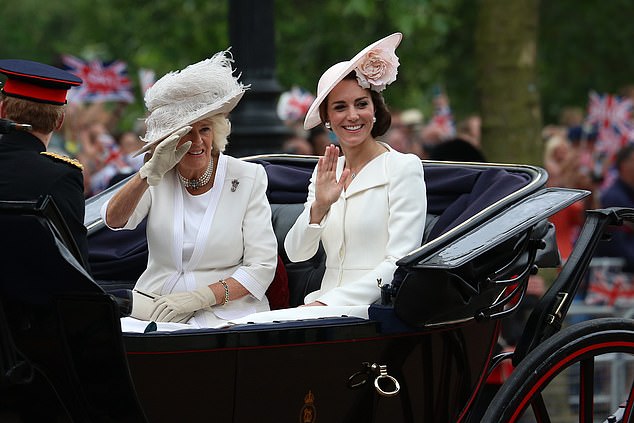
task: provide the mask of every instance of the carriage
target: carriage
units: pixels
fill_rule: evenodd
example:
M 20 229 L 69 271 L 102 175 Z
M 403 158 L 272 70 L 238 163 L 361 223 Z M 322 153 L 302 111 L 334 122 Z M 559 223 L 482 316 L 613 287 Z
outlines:
M 42 392 L 53 394 L 55 401 L 38 400 L 38 408 L 76 422 L 330 422 L 550 422 L 565 409 L 568 422 L 634 422 L 634 375 L 623 371 L 628 394 L 618 399 L 621 405 L 607 412 L 595 410 L 597 358 L 618 354 L 634 357 L 634 321 L 623 318 L 594 319 L 570 325 L 564 321 L 598 243 L 604 241 L 607 228 L 634 220 L 634 209 L 587 210 L 585 223 L 571 255 L 548 290 L 533 306 L 513 351 L 500 346 L 503 327 L 526 305 L 528 279 L 541 268 L 558 268 L 560 261 L 550 216 L 590 194 L 582 190 L 546 187 L 547 173 L 539 167 L 523 165 L 423 161 L 429 206 L 422 245 L 399 260 L 394 279 L 381 284 L 381 299 L 368 306 L 368 319 L 347 315 L 263 322 L 243 322 L 222 328 L 161 331 L 149 325 L 143 333 L 122 332 L 119 318 L 130 313 L 130 290 L 148 258 L 143 226 L 134 231 L 108 231 L 98 215 L 101 206 L 124 182 L 86 201 L 86 224 L 89 234 L 91 276 L 87 273 L 55 204 L 46 197 L 32 202 L 3 202 L 0 206 L 0 219 L 5 247 L 2 254 L 3 274 L 0 284 L 0 409 L 14 410 L 24 406 L 20 398 Z M 295 307 L 318 285 L 325 266 L 322 249 L 307 262 L 290 263 L 283 250 L 283 238 L 302 208 L 316 156 L 262 155 L 243 159 L 263 165 L 269 178 L 268 194 L 283 276 L 267 294 L 274 307 Z M 549 387 L 566 385 L 573 376 L 578 383 L 573 402 L 550 398 Z M 509 363 L 514 369 L 507 379 L 495 382 L 494 373 Z M 48 389 L 28 389 L 38 378 Z

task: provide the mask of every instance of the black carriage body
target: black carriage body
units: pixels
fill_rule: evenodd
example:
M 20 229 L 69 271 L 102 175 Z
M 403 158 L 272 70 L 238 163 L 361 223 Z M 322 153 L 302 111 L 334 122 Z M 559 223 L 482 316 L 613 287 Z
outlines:
M 305 410 L 310 407 L 319 419 L 310 421 L 345 422 L 367 421 L 406 422 L 424 416 L 425 421 L 437 422 L 454 420 L 483 382 L 483 369 L 490 360 L 497 333 L 497 324 L 493 322 L 457 329 L 401 334 L 382 334 L 377 323 L 353 318 L 340 318 L 320 321 L 265 325 L 257 329 L 241 328 L 228 331 L 198 331 L 194 333 L 148 334 L 126 334 L 124 338 L 132 375 L 137 393 L 150 421 L 206 421 L 208 407 L 214 408 L 216 421 L 239 422 L 264 422 L 299 421 Z M 373 364 L 386 365 L 388 374 L 399 380 L 401 390 L 395 397 L 378 396 L 374 383 L 377 374 L 368 369 Z M 173 406 L 181 401 L 198 405 L 185 408 Z M 385 389 L 394 389 L 388 384 Z
M 383 287 L 383 298 L 369 307 L 369 320 L 347 317 L 233 326 L 229 328 L 122 334 L 115 329 L 102 339 L 125 351 L 125 365 L 113 373 L 132 391 L 126 398 L 138 401 L 148 422 L 188 421 L 259 422 L 298 421 L 354 422 L 358 421 L 399 422 L 421 421 L 430 422 L 468 421 L 470 411 L 486 379 L 500 329 L 500 318 L 512 309 L 510 298 L 521 299 L 530 270 L 536 265 L 558 265 L 558 253 L 547 217 L 588 194 L 580 190 L 545 189 L 546 173 L 532 166 L 424 162 L 428 197 L 428 216 L 423 246 L 400 260 L 395 279 Z M 132 287 L 148 257 L 143 230 L 111 232 L 104 228 L 98 215 L 100 206 L 119 188 L 120 184 L 87 202 L 86 220 L 91 248 L 91 267 L 95 277 L 86 282 L 114 305 L 117 290 Z M 269 178 L 269 197 L 273 210 L 274 229 L 280 241 L 301 209 L 315 157 L 261 156 L 246 159 L 264 164 Z M 288 263 L 279 241 L 280 253 L 288 272 L 291 305 L 297 305 L 319 280 L 324 260 L 317 257 L 307 263 Z M 56 381 L 61 392 L 82 389 L 91 375 L 81 374 L 71 381 Z M 92 316 L 90 324 L 112 327 L 112 318 Z M 51 271 L 49 282 L 61 285 L 68 275 Z M 76 310 L 78 320 L 87 315 L 85 306 Z M 71 367 L 76 361 L 71 352 L 64 357 Z M 398 394 L 390 396 L 395 387 L 391 377 L 401 385 Z M 130 405 L 130 416 L 138 417 L 138 410 Z M 76 294 L 76 288 L 69 288 L 67 294 Z M 97 393 L 83 392 L 88 397 Z

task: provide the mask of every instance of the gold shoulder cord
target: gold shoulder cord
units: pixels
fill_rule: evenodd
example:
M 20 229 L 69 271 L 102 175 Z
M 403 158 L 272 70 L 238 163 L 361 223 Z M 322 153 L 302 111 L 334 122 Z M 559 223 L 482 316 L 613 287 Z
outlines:
M 41 152 L 40 154 L 51 158 L 68 164 L 79 169 L 79 170 L 83 170 L 83 166 L 78 160 L 52 152 Z

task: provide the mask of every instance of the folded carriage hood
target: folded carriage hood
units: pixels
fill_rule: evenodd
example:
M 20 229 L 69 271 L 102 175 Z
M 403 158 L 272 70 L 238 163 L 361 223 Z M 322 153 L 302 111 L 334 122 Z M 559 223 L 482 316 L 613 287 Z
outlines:
M 589 195 L 589 191 L 576 189 L 558 188 L 546 188 L 529 196 L 491 216 L 481 224 L 458 237 L 451 237 L 450 241 L 446 243 L 432 241 L 425 244 L 400 260 L 398 264 L 405 267 L 446 268 L 455 268 L 460 266 L 518 234 L 546 219 L 577 201 Z

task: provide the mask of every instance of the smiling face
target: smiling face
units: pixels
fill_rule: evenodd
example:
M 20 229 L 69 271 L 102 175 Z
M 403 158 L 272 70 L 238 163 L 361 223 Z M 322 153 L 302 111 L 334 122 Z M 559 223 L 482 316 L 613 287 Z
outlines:
M 357 146 L 369 139 L 373 139 L 371 134 L 375 109 L 369 90 L 360 87 L 356 80 L 344 79 L 334 87 L 328 95 L 327 102 L 327 114 L 331 127 L 342 146 Z
M 192 146 L 178 164 L 178 170 L 185 178 L 198 178 L 203 174 L 209 165 L 211 159 L 213 139 L 214 138 L 211 123 L 205 120 L 193 123 L 191 131 L 182 137 L 178 145 L 179 146 L 188 141 L 192 141 Z

